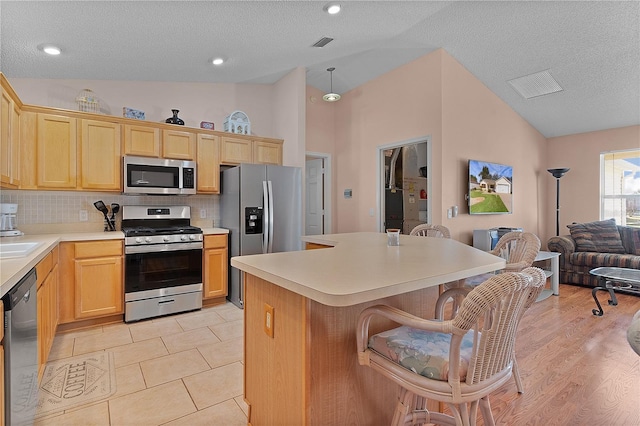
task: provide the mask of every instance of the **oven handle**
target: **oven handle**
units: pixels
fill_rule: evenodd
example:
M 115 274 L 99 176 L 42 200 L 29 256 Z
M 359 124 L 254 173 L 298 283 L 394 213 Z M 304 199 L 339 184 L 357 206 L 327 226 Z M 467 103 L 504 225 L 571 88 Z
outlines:
M 179 251 L 192 250 L 203 249 L 203 242 L 192 242 L 188 243 L 157 244 L 137 246 L 125 246 L 125 254 L 134 254 L 145 253 L 164 252 Z

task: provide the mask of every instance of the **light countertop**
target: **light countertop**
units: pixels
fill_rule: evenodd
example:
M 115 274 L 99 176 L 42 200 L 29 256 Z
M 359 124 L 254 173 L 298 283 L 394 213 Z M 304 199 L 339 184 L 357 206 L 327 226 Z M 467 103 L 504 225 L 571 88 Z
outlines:
M 445 283 L 505 268 L 505 260 L 451 239 L 420 237 L 400 235 L 400 246 L 388 247 L 386 233 L 364 232 L 309 236 L 303 237 L 303 241 L 331 246 L 333 248 L 232 257 L 231 262 L 232 266 L 320 303 L 331 306 L 349 306 Z
M 4 243 L 33 242 L 41 243 L 37 248 L 24 257 L 8 258 L 0 260 L 0 297 L 4 296 L 7 292 L 60 242 L 79 241 L 87 241 L 124 239 L 124 234 L 120 231 L 113 232 L 81 232 L 75 233 L 53 234 L 26 235 L 14 237 L 2 237 L 0 240 L 0 245 Z M 220 228 L 203 228 L 204 235 L 223 234 L 230 232 L 226 229 Z

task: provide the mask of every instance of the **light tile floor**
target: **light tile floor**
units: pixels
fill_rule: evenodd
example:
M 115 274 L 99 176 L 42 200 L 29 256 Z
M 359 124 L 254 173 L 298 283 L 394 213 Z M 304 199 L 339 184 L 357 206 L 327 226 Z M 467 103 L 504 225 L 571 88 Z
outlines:
M 52 361 L 87 353 L 108 350 L 114 352 L 117 392 L 107 400 L 75 407 L 36 419 L 35 426 L 107 425 L 120 426 L 191 425 L 247 425 L 247 407 L 243 400 L 243 311 L 231 304 L 227 303 L 198 311 L 134 323 L 102 326 L 56 335 L 49 358 Z

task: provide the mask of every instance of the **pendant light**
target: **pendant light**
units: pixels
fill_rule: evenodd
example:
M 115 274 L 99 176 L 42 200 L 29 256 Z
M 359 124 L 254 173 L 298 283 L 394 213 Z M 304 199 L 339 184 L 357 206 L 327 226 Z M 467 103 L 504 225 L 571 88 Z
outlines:
M 323 96 L 323 100 L 329 102 L 333 102 L 337 101 L 342 97 L 338 94 L 333 92 L 332 81 L 332 74 L 335 69 L 335 67 L 331 67 L 326 70 L 330 72 L 331 80 L 330 93 L 328 93 Z

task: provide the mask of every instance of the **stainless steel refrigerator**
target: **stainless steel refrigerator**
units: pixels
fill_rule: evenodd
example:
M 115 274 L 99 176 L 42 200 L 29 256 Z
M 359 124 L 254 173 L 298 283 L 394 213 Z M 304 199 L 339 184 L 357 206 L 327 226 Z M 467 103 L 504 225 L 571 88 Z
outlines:
M 234 256 L 302 250 L 302 173 L 301 168 L 267 165 L 243 164 L 226 170 L 221 173 L 222 192 L 220 200 L 221 226 L 230 230 L 229 245 L 229 257 Z M 229 285 L 227 298 L 238 307 L 243 307 L 243 289 L 242 272 L 229 264 Z

